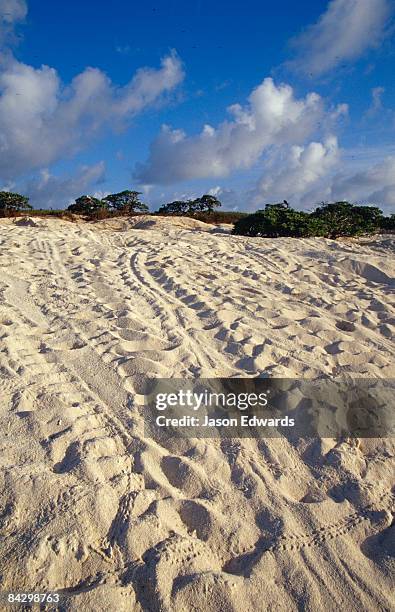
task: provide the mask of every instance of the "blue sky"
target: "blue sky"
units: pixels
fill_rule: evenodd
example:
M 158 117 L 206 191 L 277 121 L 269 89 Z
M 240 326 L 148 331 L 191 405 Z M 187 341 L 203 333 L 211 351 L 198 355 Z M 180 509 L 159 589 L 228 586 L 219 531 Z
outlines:
M 129 188 L 141 189 L 151 208 L 180 197 L 192 197 L 208 192 L 218 195 L 226 209 L 255 210 L 268 202 L 285 199 L 299 208 L 309 209 L 319 202 L 340 199 L 378 204 L 388 212 L 395 212 L 395 51 L 393 31 L 394 1 L 388 0 L 276 1 L 215 2 L 171 0 L 141 3 L 114 0 L 110 3 L 94 1 L 0 0 L 0 188 L 25 192 L 36 207 L 64 207 L 83 192 L 100 195 Z

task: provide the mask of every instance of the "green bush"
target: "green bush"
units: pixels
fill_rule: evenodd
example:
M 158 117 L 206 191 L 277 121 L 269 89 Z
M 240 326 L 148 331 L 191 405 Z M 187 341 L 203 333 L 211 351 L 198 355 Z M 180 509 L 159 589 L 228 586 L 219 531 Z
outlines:
M 331 203 L 324 204 L 316 209 L 311 215 L 311 218 L 319 221 L 325 229 L 324 235 L 330 238 L 336 238 L 342 236 L 354 236 L 366 233 L 371 233 L 379 229 L 381 224 L 382 214 L 381 210 L 377 207 L 353 205 L 346 201 Z
M 209 223 L 220 224 L 224 223 L 231 224 L 236 222 L 240 219 L 248 216 L 248 213 L 237 212 L 231 211 L 214 211 L 210 213 L 197 213 L 190 216 L 198 220 Z
M 196 217 L 199 214 L 212 214 L 215 208 L 221 207 L 221 202 L 214 196 L 206 194 L 194 200 L 180 201 L 176 201 L 163 205 L 158 209 L 157 214 L 162 215 L 172 215 L 185 216 L 187 215 Z
M 381 230 L 395 230 L 395 214 L 390 215 L 392 216 L 386 217 L 382 217 L 380 225 Z
M 86 215 L 91 216 L 98 213 L 99 210 L 108 209 L 108 204 L 102 200 L 88 195 L 83 195 L 76 199 L 74 203 L 67 207 L 67 211 L 73 213 Z
M 173 202 L 163 205 L 156 212 L 156 214 L 161 215 L 176 215 L 180 216 L 188 214 L 190 210 L 190 201 L 173 201 Z
M 198 198 L 197 198 L 191 202 L 191 211 L 193 214 L 200 213 L 204 213 L 213 214 L 214 209 L 222 206 L 221 202 L 214 196 L 206 194 Z
M 322 205 L 313 212 L 309 213 L 292 209 L 286 204 L 268 204 L 264 209 L 240 219 L 234 225 L 233 233 L 237 235 L 272 237 L 288 236 L 293 237 L 323 236 L 329 238 L 336 238 L 342 236 L 354 236 L 377 231 L 382 225 L 382 212 L 376 207 L 353 205 L 347 202 L 337 202 Z
M 149 212 L 148 206 L 140 201 L 139 197 L 141 192 L 126 190 L 124 191 L 106 196 L 103 200 L 108 206 L 110 211 L 122 214 L 132 214 L 138 212 Z
M 323 228 L 317 220 L 313 221 L 308 213 L 301 211 L 297 211 L 283 204 L 268 204 L 264 209 L 240 219 L 234 225 L 233 234 L 240 235 L 274 237 L 288 236 L 299 237 L 306 237 L 314 235 L 323 235 Z
M 3 191 L 0 191 L 0 216 L 4 217 L 8 216 L 12 216 L 20 212 L 26 212 L 32 210 L 32 206 L 28 203 L 29 199 L 28 197 L 15 193 Z

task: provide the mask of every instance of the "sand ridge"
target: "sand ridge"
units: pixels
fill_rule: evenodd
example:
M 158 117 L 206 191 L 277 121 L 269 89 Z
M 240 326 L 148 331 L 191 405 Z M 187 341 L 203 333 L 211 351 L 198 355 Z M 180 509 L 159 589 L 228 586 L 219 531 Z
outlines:
M 24 222 L 0 221 L 0 318 L 1 466 L 0 565 L 4 588 L 65 589 L 67 609 L 168 610 L 298 610 L 339 609 L 390 610 L 394 566 L 393 487 L 394 445 L 391 440 L 214 440 L 156 440 L 144 438 L 142 385 L 145 377 L 298 376 L 315 378 L 322 375 L 390 378 L 395 375 L 393 333 L 395 321 L 395 238 L 388 236 L 348 241 L 279 239 L 260 240 L 213 233 L 216 227 L 202 227 L 194 220 L 166 221 L 144 219 L 135 224 L 113 220 L 92 224 L 40 219 Z

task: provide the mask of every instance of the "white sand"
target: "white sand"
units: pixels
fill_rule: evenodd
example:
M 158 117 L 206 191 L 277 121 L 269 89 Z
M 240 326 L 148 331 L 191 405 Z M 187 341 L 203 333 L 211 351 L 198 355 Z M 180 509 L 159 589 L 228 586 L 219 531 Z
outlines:
M 302 440 L 297 444 L 282 440 L 169 440 L 165 447 L 143 436 L 143 423 L 135 407 L 142 404 L 141 383 L 145 376 L 209 377 L 258 375 L 316 377 L 323 373 L 335 376 L 395 377 L 394 237 L 342 241 L 277 239 L 265 240 L 229 236 L 194 220 L 140 219 L 137 223 L 118 220 L 89 224 L 37 219 L 31 222 L 0 220 L 0 517 L 2 589 L 73 589 L 75 594 L 64 601 L 67 610 L 231 611 L 236 610 L 393 610 L 395 534 L 393 525 L 394 443 L 390 440 Z

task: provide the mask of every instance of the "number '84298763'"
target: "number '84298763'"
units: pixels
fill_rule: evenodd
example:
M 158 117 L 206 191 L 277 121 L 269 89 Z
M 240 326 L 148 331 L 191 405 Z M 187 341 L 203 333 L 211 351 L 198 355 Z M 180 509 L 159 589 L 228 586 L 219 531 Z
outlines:
M 25 592 L 11 592 L 7 594 L 7 599 L 8 603 L 22 604 L 25 603 L 56 603 L 60 601 L 60 597 L 58 593 L 47 593 Z

